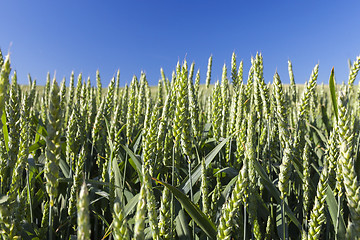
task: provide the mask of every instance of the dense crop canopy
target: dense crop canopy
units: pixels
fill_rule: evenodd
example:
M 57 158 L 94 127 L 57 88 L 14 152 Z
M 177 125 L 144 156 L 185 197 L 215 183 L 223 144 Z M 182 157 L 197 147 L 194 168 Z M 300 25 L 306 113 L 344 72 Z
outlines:
M 348 85 L 336 85 L 333 69 L 330 76 L 329 87 L 317 84 L 319 65 L 315 65 L 305 86 L 295 84 L 292 63 L 288 62 L 290 85 L 283 85 L 279 74 L 275 72 L 273 82 L 266 84 L 263 74 L 263 56 L 259 54 L 252 58 L 248 76 L 243 76 L 243 61 L 237 65 L 235 52 L 231 58 L 231 66 L 223 66 L 222 80 L 211 85 L 212 55 L 209 59 L 204 85 L 200 85 L 200 71 L 195 72 L 195 64 L 178 63 L 170 81 L 161 68 L 161 78 L 157 87 L 149 87 L 145 72 L 133 77 L 130 85 L 120 89 L 120 72 L 110 82 L 107 89 L 102 87 L 100 72 L 96 74 L 97 87 L 91 86 L 90 79 L 85 80 L 79 73 L 76 86 L 74 73 L 71 74 L 69 86 L 63 80 L 60 85 L 48 75 L 46 87 L 38 87 L 29 76 L 29 86 L 18 86 L 16 72 L 11 73 L 9 55 L 4 59 L 0 51 L 0 218 L 0 239 L 24 238 L 28 239 L 252 239 L 360 239 L 360 186 L 358 180 L 360 173 L 360 89 L 353 86 L 360 66 L 359 56 L 350 66 Z

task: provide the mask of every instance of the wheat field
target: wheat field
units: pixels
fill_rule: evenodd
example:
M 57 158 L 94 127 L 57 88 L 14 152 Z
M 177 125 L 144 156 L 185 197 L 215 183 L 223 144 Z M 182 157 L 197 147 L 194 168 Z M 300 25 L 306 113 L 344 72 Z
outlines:
M 11 70 L 10 57 L 0 53 L 0 180 L 0 236 L 5 239 L 205 239 L 360 239 L 360 185 L 358 179 L 360 172 L 360 90 L 354 85 L 360 66 L 360 56 L 351 63 L 348 84 L 337 85 L 334 79 L 334 68 L 329 74 L 329 85 L 317 85 L 319 65 L 315 65 L 305 85 L 296 85 L 290 60 L 288 76 L 274 75 L 273 79 L 263 79 L 263 59 L 260 53 L 251 59 L 251 69 L 243 69 L 243 62 L 237 62 L 235 52 L 232 56 L 231 66 L 224 65 L 221 81 L 211 82 L 212 57 L 210 57 L 204 85 L 200 85 L 200 72 L 195 70 L 195 64 L 188 65 L 186 60 L 177 64 L 173 73 L 166 76 L 163 70 L 157 88 L 150 87 L 144 73 L 134 77 L 129 85 L 120 89 L 120 72 L 105 87 L 98 71 L 96 77 L 96 86 L 92 86 L 90 80 L 72 72 L 69 83 L 48 76 L 45 87 L 39 87 L 29 75 L 29 86 L 18 86 L 16 72 Z M 291 80 L 286 87 L 280 78 Z

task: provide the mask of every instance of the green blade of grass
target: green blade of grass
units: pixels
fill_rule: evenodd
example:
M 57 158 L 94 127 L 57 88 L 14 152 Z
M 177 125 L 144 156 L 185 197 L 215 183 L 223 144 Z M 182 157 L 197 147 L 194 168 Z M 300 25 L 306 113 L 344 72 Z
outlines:
M 116 186 L 120 186 L 115 188 L 115 197 L 119 197 L 117 198 L 121 199 L 122 195 L 120 187 L 122 188 L 122 184 L 121 179 L 122 179 L 118 164 L 116 158 L 112 158 L 111 160 L 112 166 L 113 172 L 114 170 L 115 184 Z
M 176 231 L 179 238 L 180 239 L 189 239 L 191 238 L 191 234 L 189 228 L 189 224 L 186 218 L 185 213 L 183 209 L 182 208 L 179 212 L 178 216 L 176 218 L 176 222 L 175 220 L 176 226 Z
M 184 208 L 190 216 L 207 235 L 210 239 L 215 239 L 217 232 L 217 230 L 214 223 L 200 210 L 198 206 L 193 203 L 186 195 L 176 188 L 171 185 L 161 181 L 154 178 L 153 178 L 156 182 L 161 184 L 168 188 L 174 195 Z
M 124 210 L 124 215 L 125 217 L 129 215 L 134 209 L 135 211 L 135 208 L 139 200 L 140 196 L 139 192 L 138 194 L 137 194 L 125 205 Z
M 121 145 L 123 148 L 127 153 L 130 157 L 129 159 L 128 159 L 131 166 L 137 171 L 140 180 L 142 183 L 142 165 L 141 160 L 139 160 L 136 156 L 133 151 L 130 150 L 127 146 L 123 145 Z
M 278 235 L 281 240 L 289 239 L 288 238 L 287 229 L 287 225 L 285 224 L 284 226 L 283 222 L 284 223 L 282 215 L 282 208 L 280 204 L 279 203 L 276 207 L 276 226 Z M 285 229 L 285 233 L 284 231 Z
M 191 179 L 191 180 L 187 177 L 179 187 L 185 194 L 189 193 L 190 189 L 192 186 L 190 186 L 192 182 L 192 185 L 193 185 L 197 182 L 201 175 L 201 163 L 192 170 Z M 225 139 L 214 148 L 205 158 L 205 163 L 206 167 L 210 164 L 212 160 L 216 157 L 219 152 L 232 137 L 233 136 L 229 136 L 229 137 Z
M 3 134 L 5 143 L 6 150 L 9 151 L 9 138 L 7 125 L 6 120 L 6 118 L 5 107 L 2 112 L 2 116 L 1 119 L 3 126 L 2 125 L 3 130 Z
M 281 204 L 280 192 L 278 190 L 271 181 L 267 175 L 265 171 L 258 161 L 254 161 L 254 166 L 256 170 L 259 174 L 261 178 L 263 181 L 263 183 L 270 193 L 275 199 L 278 204 Z M 287 204 L 284 204 L 284 209 L 286 213 L 294 224 L 297 226 L 299 230 L 302 230 L 302 227 L 300 223 L 291 210 Z
M 30 153 L 35 151 L 40 148 L 46 145 L 46 144 L 45 140 L 40 140 L 36 142 L 29 147 L 29 151 Z
M 329 85 L 331 98 L 336 119 L 338 119 L 338 108 L 337 104 L 336 89 L 336 85 L 334 73 L 334 66 L 331 71 L 330 79 L 329 80 Z
M 326 201 L 331 218 L 334 225 L 335 226 L 333 227 L 338 226 L 338 229 L 335 229 L 335 233 L 337 233 L 338 239 L 345 239 L 345 231 L 346 233 L 345 223 L 342 214 L 338 215 L 338 203 L 336 200 L 332 190 L 331 190 L 330 186 L 328 186 L 326 192 Z
M 62 172 L 66 178 L 70 178 L 70 168 L 66 161 L 64 159 L 60 159 L 59 164 L 60 168 Z

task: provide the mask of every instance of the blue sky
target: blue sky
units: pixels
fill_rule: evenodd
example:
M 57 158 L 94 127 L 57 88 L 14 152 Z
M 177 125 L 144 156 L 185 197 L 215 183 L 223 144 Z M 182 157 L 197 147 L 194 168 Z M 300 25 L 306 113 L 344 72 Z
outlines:
M 271 81 L 276 69 L 279 73 L 282 81 L 288 84 L 287 62 L 289 58 L 293 63 L 296 83 L 303 83 L 308 79 L 315 64 L 320 63 L 319 82 L 327 83 L 332 66 L 334 66 L 337 82 L 348 81 L 348 59 L 354 60 L 360 53 L 360 1 L 267 1 L 186 1 L 135 0 L 131 1 L 44 1 L 13 0 L 0 2 L 0 47 L 5 55 L 10 50 L 13 70 L 17 70 L 19 84 L 27 84 L 27 73 L 37 79 L 38 85 L 44 85 L 47 72 L 54 73 L 59 81 L 64 77 L 69 81 L 70 72 L 74 70 L 76 75 L 82 72 L 84 77 L 90 76 L 94 84 L 96 69 L 100 70 L 103 85 L 107 85 L 118 68 L 121 73 L 121 85 L 130 82 L 133 74 L 139 75 L 142 70 L 146 72 L 149 83 L 154 86 L 160 77 L 160 67 L 164 68 L 166 75 L 170 77 L 177 61 L 186 58 L 189 63 L 195 61 L 196 69 L 200 68 L 201 82 L 205 82 L 208 56 L 213 55 L 213 66 L 212 83 L 221 77 L 223 63 L 230 65 L 231 53 L 235 51 L 239 61 L 243 59 L 245 76 L 249 69 L 251 56 L 255 55 L 257 51 L 262 52 L 264 59 L 264 74 L 266 83 Z

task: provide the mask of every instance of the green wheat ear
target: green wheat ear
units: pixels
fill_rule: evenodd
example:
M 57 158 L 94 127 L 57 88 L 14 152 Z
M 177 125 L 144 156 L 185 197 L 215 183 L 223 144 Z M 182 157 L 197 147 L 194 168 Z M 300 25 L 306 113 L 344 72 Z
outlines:
M 100 74 L 98 69 L 96 72 L 96 82 L 97 86 L 96 91 L 96 106 L 99 107 L 102 101 L 102 86 Z
M 134 121 L 135 107 L 136 101 L 135 103 L 136 97 L 136 84 L 137 80 L 136 76 L 134 76 L 131 82 L 130 87 L 130 91 L 129 95 L 130 95 L 127 100 L 128 101 L 126 118 L 127 122 L 126 123 L 126 132 L 127 144 L 130 144 L 133 131 Z
M 275 113 L 278 124 L 278 130 L 279 128 L 278 134 L 280 139 L 280 143 L 282 148 L 285 148 L 285 143 L 288 141 L 289 137 L 287 121 L 287 117 L 285 107 L 285 103 L 283 90 L 283 86 L 281 82 L 280 77 L 277 72 L 276 72 L 274 76 L 274 84 L 273 82 L 274 88 L 274 96 L 276 101 L 275 108 L 276 106 Z
M 355 163 L 353 157 L 353 143 L 352 145 L 353 133 L 349 127 L 350 121 L 349 119 L 347 99 L 344 91 L 340 91 L 338 99 L 338 134 L 340 146 L 340 154 L 338 162 L 341 167 L 341 172 L 346 194 L 347 201 L 351 216 L 351 220 L 354 225 L 352 226 L 358 234 L 357 233 L 357 237 L 359 237 L 360 229 L 360 209 L 359 205 L 360 197 L 360 188 L 357 175 L 355 171 Z
M 176 102 L 175 114 L 174 125 L 174 134 L 176 147 L 180 146 L 185 156 L 191 157 L 191 126 L 189 108 L 188 110 L 189 104 L 188 79 L 187 64 L 185 60 L 179 76 L 178 77 L 178 84 L 176 89 L 178 92 Z
M 292 103 L 296 104 L 297 94 L 295 81 L 294 76 L 292 64 L 290 60 L 288 60 L 288 69 L 290 81 L 290 94 Z
M 154 193 L 152 187 L 151 179 L 149 174 L 145 166 L 143 168 L 143 176 L 146 192 L 146 199 L 147 203 L 148 217 L 151 230 L 152 236 L 154 240 L 159 240 L 160 238 L 158 224 L 158 216 L 156 206 L 156 201 Z
M 325 213 L 325 205 L 326 193 L 328 177 L 328 169 L 326 164 L 321 173 L 319 182 L 317 188 L 316 196 L 314 205 L 310 215 L 309 230 L 308 235 L 308 239 L 319 239 L 321 231 L 321 227 L 325 220 L 326 220 Z
M 3 55 L 1 49 L 0 50 L 0 69 L 1 69 L 4 63 L 4 60 Z
M 239 84 L 238 71 L 237 69 L 236 56 L 235 52 L 233 52 L 231 60 L 231 77 L 234 88 L 235 89 L 237 89 Z
M 285 149 L 284 147 L 282 162 L 280 166 L 280 169 L 278 186 L 281 193 L 281 199 L 285 199 L 285 198 L 289 193 L 289 181 L 291 174 L 291 160 L 290 162 L 291 156 L 291 150 L 290 145 L 287 141 L 285 144 Z
M 188 94 L 190 118 L 191 122 L 191 126 L 194 138 L 198 139 L 199 135 L 200 135 L 199 124 L 199 117 L 198 117 L 200 112 L 199 111 L 198 96 L 198 92 L 195 88 L 195 85 L 193 84 L 192 77 L 191 79 L 189 75 L 188 80 Z
M 85 181 L 82 186 L 78 197 L 77 204 L 78 213 L 77 218 L 78 225 L 77 234 L 77 239 L 86 240 L 90 239 L 91 231 L 90 219 L 89 212 L 89 199 L 88 195 L 89 195 L 87 187 L 85 183 Z
M 221 136 L 224 137 L 227 131 L 228 120 L 229 114 L 229 107 L 230 95 L 229 82 L 227 76 L 227 68 L 225 64 L 224 63 L 223 68 L 221 84 L 221 102 L 222 108 L 221 131 Z
M 8 54 L 5 59 L 5 61 L 2 65 L 0 75 L 0 116 L 2 115 L 2 111 L 4 107 L 5 103 L 6 96 L 7 90 L 9 83 L 9 77 L 11 69 L 10 66 L 10 58 Z
M 19 86 L 17 83 L 17 75 L 15 70 L 13 75 L 9 93 L 9 97 L 5 106 L 7 122 L 8 131 L 9 139 L 9 154 L 8 152 L 10 158 L 9 167 L 12 170 L 15 164 L 17 155 L 19 150 L 19 138 L 20 126 L 19 121 L 20 117 L 21 99 Z
M 50 206 L 54 206 L 54 201 L 58 194 L 59 163 L 61 156 L 61 137 L 60 132 L 62 120 L 61 115 L 59 88 L 55 78 L 54 78 L 53 82 L 49 96 L 49 105 L 47 127 L 46 147 L 46 151 L 45 176 L 47 180 L 46 189 L 50 197 Z
M 360 57 L 359 55 L 355 61 L 354 61 L 352 66 L 351 66 L 349 75 L 348 84 L 351 89 L 353 85 L 357 75 L 360 69 Z
M 203 158 L 201 161 L 201 187 L 202 205 L 202 210 L 206 216 L 210 217 L 209 211 L 210 211 L 209 201 L 208 184 L 206 168 L 205 161 Z
M 303 183 L 302 187 L 303 191 L 303 208 L 305 220 L 306 222 L 308 218 L 308 214 L 311 202 L 310 193 L 311 180 L 310 171 L 310 147 L 308 143 L 306 143 L 304 148 L 303 157 Z
M 241 203 L 249 183 L 248 184 L 247 172 L 247 168 L 246 164 L 244 164 L 238 175 L 231 197 L 228 202 L 223 205 L 222 214 L 220 218 L 218 231 L 217 235 L 217 239 L 231 239 L 232 233 L 235 223 L 234 219 L 236 215 L 240 208 Z
M 161 202 L 160 213 L 159 226 L 160 232 L 160 236 L 163 240 L 167 240 L 171 239 L 172 235 L 171 222 L 172 218 L 171 211 L 171 194 L 169 189 L 165 187 L 162 192 Z
M 319 64 L 316 64 L 312 72 L 308 83 L 301 99 L 301 100 L 299 108 L 299 120 L 301 120 L 304 118 L 305 121 L 308 117 L 309 107 L 311 97 L 314 93 L 316 89 L 317 84 L 317 80 L 319 68 Z
M 209 57 L 207 70 L 206 81 L 206 87 L 208 90 L 210 83 L 211 79 L 212 63 L 212 55 Z
M 218 80 L 215 84 L 215 87 L 213 88 L 212 97 L 212 106 L 211 108 L 212 120 L 213 136 L 218 142 L 221 136 L 221 129 L 222 111 L 222 107 L 221 103 L 222 103 L 221 95 L 221 91 L 220 86 Z
M 144 238 L 145 221 L 146 215 L 146 197 L 147 199 L 145 183 L 143 183 L 140 190 L 140 195 L 139 200 L 137 204 L 136 212 L 135 216 L 134 235 L 133 240 L 143 240 Z
M 113 220 L 113 236 L 115 240 L 126 240 L 130 239 L 130 236 L 129 231 L 127 225 L 127 221 L 125 217 L 124 216 L 123 211 L 121 207 L 119 202 L 116 202 L 114 205 Z

